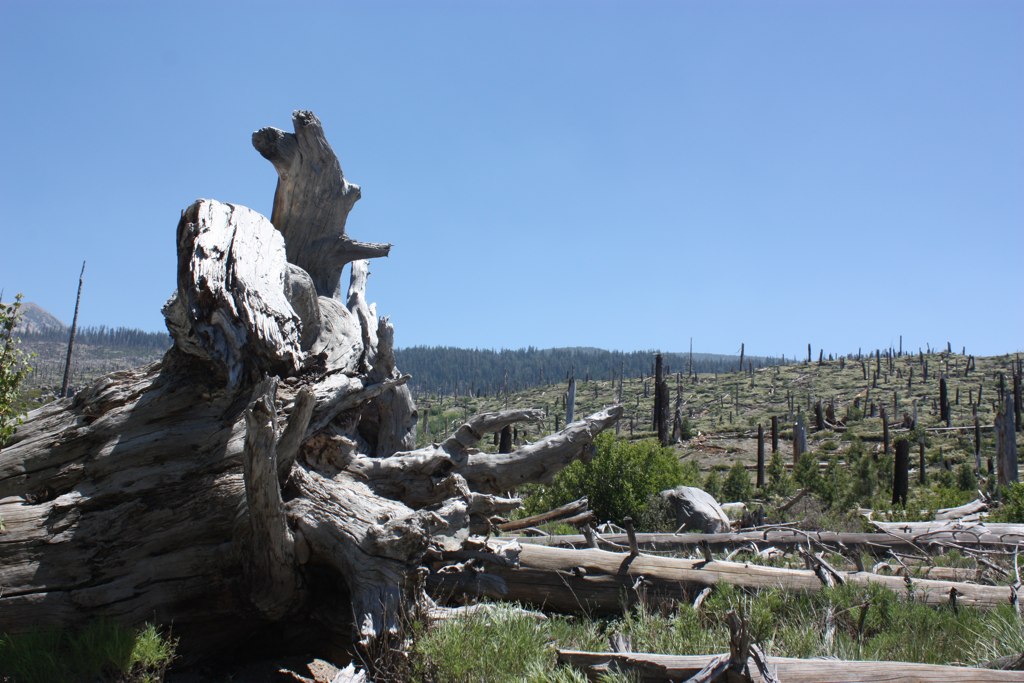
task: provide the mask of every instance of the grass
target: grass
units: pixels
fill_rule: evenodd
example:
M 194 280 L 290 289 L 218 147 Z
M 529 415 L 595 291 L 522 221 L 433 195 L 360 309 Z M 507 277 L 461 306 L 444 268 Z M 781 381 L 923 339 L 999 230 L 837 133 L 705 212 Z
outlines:
M 155 626 L 148 624 L 138 629 L 130 629 L 107 620 L 96 620 L 77 630 L 47 629 L 12 635 L 0 635 L 0 680 L 16 683 L 53 683 L 85 681 L 115 681 L 133 683 L 146 683 L 162 681 L 166 669 L 174 657 L 176 643 L 173 638 L 161 634 Z
M 880 586 L 841 586 L 811 594 L 766 590 L 753 595 L 725 584 L 716 588 L 698 611 L 688 604 L 679 604 L 666 614 L 661 605 L 641 606 L 619 618 L 603 620 L 555 616 L 543 622 L 510 609 L 494 614 L 478 614 L 445 622 L 429 630 L 419 629 L 411 654 L 412 680 L 420 683 L 512 681 L 583 681 L 579 674 L 556 667 L 555 649 L 607 651 L 609 637 L 616 632 L 627 638 L 633 651 L 675 654 L 715 654 L 729 651 L 729 635 L 724 615 L 733 608 L 746 617 L 756 638 L 770 655 L 807 658 L 818 657 L 972 665 L 1024 650 L 1024 628 L 1010 605 L 992 610 L 958 609 L 917 604 Z M 835 623 L 834 635 L 827 640 L 825 622 L 830 612 Z M 614 675 L 605 680 L 613 682 L 629 680 Z

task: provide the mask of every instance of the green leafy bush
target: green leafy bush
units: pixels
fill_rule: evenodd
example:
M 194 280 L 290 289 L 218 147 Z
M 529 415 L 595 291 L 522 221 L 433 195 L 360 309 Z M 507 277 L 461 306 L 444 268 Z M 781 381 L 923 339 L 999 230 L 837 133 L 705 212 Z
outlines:
M 829 509 L 847 509 L 856 503 L 852 478 L 849 468 L 845 465 L 840 463 L 838 456 L 833 455 L 830 459 L 825 472 L 818 480 L 818 488 L 816 492 Z
M 819 469 L 817 457 L 808 451 L 801 454 L 794 468 L 793 476 L 795 481 L 801 486 L 815 492 L 819 491 L 821 486 Z
M 958 488 L 964 491 L 975 491 L 978 487 L 978 482 L 973 469 L 968 463 L 961 463 L 956 470 L 956 483 Z
M 722 494 L 725 501 L 733 502 L 734 501 L 741 502 L 746 501 L 753 497 L 753 489 L 748 472 L 742 462 L 736 461 L 729 470 L 722 487 Z
M 20 385 L 31 369 L 28 363 L 29 355 L 19 348 L 18 341 L 13 335 L 17 322 L 22 297 L 18 293 L 13 304 L 0 303 L 0 448 L 4 445 L 13 435 L 21 421 L 22 411 L 18 401 Z
M 787 496 L 793 493 L 795 489 L 792 478 L 786 470 L 785 463 L 781 451 L 774 451 L 769 462 L 767 470 L 768 484 L 768 490 L 772 495 L 781 496 Z
M 681 485 L 697 485 L 699 473 L 693 463 L 681 464 L 672 449 L 661 447 L 654 439 L 631 442 L 615 438 L 613 434 L 603 433 L 595 439 L 596 454 L 589 463 L 577 461 L 567 467 L 555 477 L 551 484 L 532 487 L 526 490 L 525 508 L 529 514 L 542 512 L 585 496 L 589 498 L 589 506 L 600 520 L 609 520 L 619 523 L 628 515 L 639 521 L 643 517 L 650 498 L 662 490 Z
M 700 487 L 718 501 L 721 497 L 722 493 L 722 483 L 718 468 L 714 468 L 709 471 Z
M 1002 501 L 1001 506 L 992 513 L 991 520 L 996 521 L 1012 523 L 1024 523 L 1024 484 L 1018 483 L 1012 483 L 1008 486 L 1000 489 Z

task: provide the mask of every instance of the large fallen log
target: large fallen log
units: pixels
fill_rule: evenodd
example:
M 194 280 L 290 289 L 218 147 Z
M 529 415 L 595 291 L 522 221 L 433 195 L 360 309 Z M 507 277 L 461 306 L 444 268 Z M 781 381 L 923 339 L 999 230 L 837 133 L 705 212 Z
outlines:
M 792 528 L 776 528 L 711 534 L 691 533 L 637 533 L 636 538 L 639 548 L 654 551 L 692 551 L 707 545 L 712 551 L 726 551 L 746 546 L 789 548 L 796 546 L 826 547 L 846 551 L 860 550 L 871 555 L 885 555 L 891 550 L 906 551 L 922 551 L 940 553 L 957 546 L 1012 551 L 1019 544 L 1024 546 L 1024 525 L 1012 525 L 1020 532 L 1008 531 L 1003 527 L 993 529 L 986 527 L 955 529 L 947 524 L 940 528 L 927 526 L 920 530 L 906 530 L 900 525 L 886 526 L 886 532 L 868 533 L 820 531 L 808 531 Z M 568 548 L 580 548 L 588 546 L 584 534 L 563 535 L 522 538 L 509 536 L 504 538 L 532 544 Z M 603 541 L 606 549 L 618 549 L 628 544 L 627 534 L 603 534 L 598 541 L 599 547 Z
M 461 571 L 443 570 L 431 576 L 429 582 L 432 591 L 439 596 L 474 599 L 480 597 L 499 598 L 569 613 L 617 613 L 641 598 L 691 601 L 701 589 L 723 583 L 753 590 L 775 588 L 797 591 L 816 592 L 825 584 L 819 572 L 828 572 L 831 580 L 862 585 L 880 585 L 927 604 L 949 604 L 953 594 L 955 604 L 983 607 L 1011 604 L 1016 595 L 1011 587 L 924 579 L 915 579 L 864 572 L 836 571 L 826 565 L 818 570 L 781 568 L 736 562 L 699 560 L 616 553 L 595 549 L 567 549 L 525 544 L 517 547 L 517 564 L 487 564 L 483 571 L 469 569 Z
M 800 659 L 768 656 L 767 662 L 779 681 L 786 683 L 856 683 L 860 682 L 909 683 L 941 682 L 958 683 L 995 683 L 1024 681 L 1024 673 L 967 667 L 883 661 L 853 661 L 829 659 Z M 719 655 L 677 655 L 634 653 L 604 653 L 558 650 L 558 662 L 581 670 L 593 681 L 610 671 L 627 672 L 643 683 L 663 683 L 689 680 Z M 754 667 L 750 667 L 751 680 L 758 682 L 765 680 Z
M 960 544 L 971 539 L 996 537 L 1006 544 L 1024 544 L 1024 524 L 1004 523 L 992 523 L 980 521 L 961 522 L 945 520 L 910 522 L 886 522 L 872 521 L 872 525 L 884 532 L 923 535 L 930 538 L 945 536 Z
M 394 362 L 393 329 L 365 300 L 366 262 L 352 262 L 347 302 L 340 301 L 340 267 L 354 259 L 386 254 L 389 247 L 353 241 L 345 235 L 346 218 L 360 191 L 346 180 L 314 114 L 295 112 L 293 134 L 266 128 L 254 134 L 254 144 L 279 172 L 272 222 L 244 207 L 200 199 L 183 211 L 177 230 L 178 265 L 176 290 L 163 311 L 175 345 L 157 365 L 108 376 L 76 395 L 33 411 L 0 456 L 0 633 L 74 624 L 100 617 L 132 623 L 148 620 L 172 626 L 186 659 L 247 644 L 255 648 L 299 637 L 307 650 L 322 641 L 354 638 L 364 646 L 398 631 L 403 617 L 435 607 L 423 590 L 422 564 L 427 556 L 462 549 L 472 529 L 489 530 L 492 520 L 520 504 L 504 494 L 529 481 L 546 481 L 574 459 L 590 457 L 594 436 L 618 420 L 622 408 L 608 408 L 509 454 L 485 454 L 474 446 L 490 431 L 537 416 L 520 410 L 477 416 L 442 443 L 415 450 L 416 407 Z

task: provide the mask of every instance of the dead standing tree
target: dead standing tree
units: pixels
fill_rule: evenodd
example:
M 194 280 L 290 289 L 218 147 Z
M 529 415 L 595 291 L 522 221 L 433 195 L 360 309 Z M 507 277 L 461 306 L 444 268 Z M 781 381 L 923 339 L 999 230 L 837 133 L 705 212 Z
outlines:
M 322 639 L 352 636 L 365 645 L 397 630 L 402 615 L 431 604 L 424 591 L 422 561 L 430 552 L 458 550 L 472 533 L 489 529 L 491 517 L 516 507 L 518 500 L 506 496 L 524 482 L 547 480 L 572 460 L 590 453 L 592 438 L 620 418 L 621 407 L 608 408 L 509 454 L 489 456 L 474 448 L 483 436 L 522 421 L 540 421 L 542 412 L 517 410 L 475 416 L 443 442 L 412 451 L 417 412 L 394 361 L 392 325 L 365 302 L 366 258 L 387 255 L 390 245 L 356 242 L 345 234 L 345 221 L 360 192 L 345 177 L 315 115 L 296 111 L 293 134 L 268 127 L 253 134 L 254 145 L 279 171 L 271 221 L 244 207 L 200 199 L 183 212 L 177 231 L 177 290 L 163 310 L 175 344 L 162 361 L 147 368 L 110 375 L 75 396 L 36 410 L 0 455 L 0 513 L 7 529 L 0 536 L 0 631 L 73 625 L 94 617 L 173 624 L 186 652 L 196 655 L 252 640 L 258 632 L 281 638 L 287 624 L 299 624 Z M 342 265 L 353 263 L 346 303 L 339 298 Z

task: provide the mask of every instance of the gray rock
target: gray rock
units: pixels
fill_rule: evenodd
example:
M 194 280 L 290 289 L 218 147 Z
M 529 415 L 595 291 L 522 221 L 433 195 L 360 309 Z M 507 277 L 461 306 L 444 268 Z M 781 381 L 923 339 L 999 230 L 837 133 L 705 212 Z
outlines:
M 677 527 L 687 531 L 698 531 L 706 533 L 715 533 L 726 532 L 731 529 L 729 519 L 718 503 L 710 494 L 696 487 L 680 486 L 673 489 L 665 490 L 660 493 L 661 497 L 667 501 L 675 514 Z

